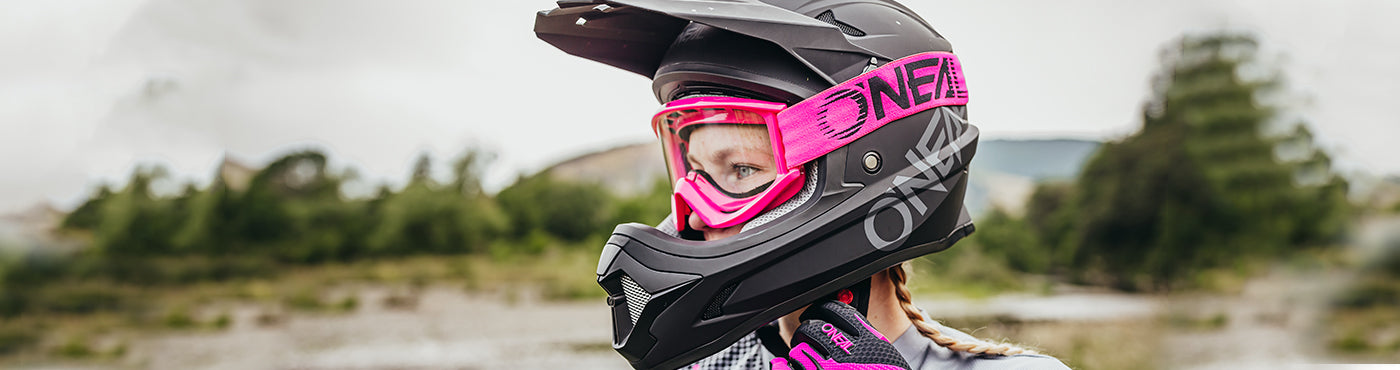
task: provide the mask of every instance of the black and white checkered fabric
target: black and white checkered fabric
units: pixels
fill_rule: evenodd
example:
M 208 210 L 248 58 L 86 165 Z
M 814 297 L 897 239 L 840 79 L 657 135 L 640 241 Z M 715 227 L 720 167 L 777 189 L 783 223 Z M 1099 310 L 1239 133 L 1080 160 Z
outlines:
M 764 370 L 769 369 L 770 362 L 774 357 L 762 345 L 756 333 L 749 333 L 734 344 L 717 353 L 685 367 L 680 370 Z

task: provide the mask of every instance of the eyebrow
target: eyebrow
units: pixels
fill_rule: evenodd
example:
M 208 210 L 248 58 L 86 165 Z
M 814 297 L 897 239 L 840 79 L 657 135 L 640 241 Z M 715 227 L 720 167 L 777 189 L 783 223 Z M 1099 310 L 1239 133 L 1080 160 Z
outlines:
M 737 149 L 733 147 L 728 147 L 719 150 L 713 153 L 708 159 L 714 162 L 722 162 L 729 157 L 733 156 Z M 696 157 L 691 153 L 687 153 L 685 158 L 689 161 L 695 162 L 699 162 Z

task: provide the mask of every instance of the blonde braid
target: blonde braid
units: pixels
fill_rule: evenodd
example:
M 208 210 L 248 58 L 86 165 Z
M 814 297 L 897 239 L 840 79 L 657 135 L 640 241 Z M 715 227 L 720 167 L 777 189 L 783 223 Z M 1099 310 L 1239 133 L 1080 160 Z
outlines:
M 903 263 L 886 270 L 895 288 L 895 294 L 903 310 L 919 332 L 939 345 L 952 350 L 982 355 L 996 355 L 1007 356 L 1019 354 L 1038 354 L 1036 351 L 1005 343 L 995 343 L 979 340 L 972 342 L 964 342 L 941 333 L 932 323 L 936 323 L 931 319 L 926 319 L 912 303 L 912 295 L 906 286 L 907 276 Z

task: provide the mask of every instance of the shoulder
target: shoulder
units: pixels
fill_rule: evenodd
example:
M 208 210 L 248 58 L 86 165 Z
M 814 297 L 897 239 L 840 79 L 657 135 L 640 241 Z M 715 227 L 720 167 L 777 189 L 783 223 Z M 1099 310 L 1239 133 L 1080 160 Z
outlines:
M 956 351 L 940 346 L 911 327 L 909 331 L 896 340 L 896 347 L 911 365 L 920 370 L 941 369 L 997 370 L 1004 369 L 1070 369 L 1056 358 L 1050 356 L 1021 354 L 1009 356 L 977 355 Z M 945 335 L 961 340 L 972 341 L 977 339 L 956 329 L 933 323 L 936 328 Z

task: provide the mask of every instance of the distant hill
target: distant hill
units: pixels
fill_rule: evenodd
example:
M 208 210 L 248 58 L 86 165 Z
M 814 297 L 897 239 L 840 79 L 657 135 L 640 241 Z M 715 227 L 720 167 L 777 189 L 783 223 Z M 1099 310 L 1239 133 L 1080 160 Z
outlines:
M 53 232 L 60 224 L 65 214 L 46 202 L 42 202 L 22 211 L 9 214 L 0 215 L 0 254 L 16 251 L 23 251 L 59 244 Z
M 974 168 L 988 169 L 1029 178 L 1039 181 L 1049 179 L 1072 179 L 1076 176 L 1086 160 L 1097 150 L 1101 143 L 1094 141 L 1066 139 L 1054 139 L 1052 140 L 986 140 L 979 143 L 978 151 L 973 163 Z
M 979 143 L 978 150 L 970 169 L 969 191 L 965 198 L 965 204 L 974 216 L 979 215 L 995 206 L 1019 215 L 1032 192 L 1037 182 L 1049 180 L 1073 180 L 1091 155 L 1098 149 L 1100 143 L 1095 141 L 1064 139 L 1045 140 L 987 140 Z
M 970 188 L 965 203 L 975 215 L 991 208 L 992 204 L 1017 212 L 1033 190 L 1035 182 L 1053 179 L 1073 179 L 1088 158 L 1100 146 L 1097 141 L 1057 139 L 1053 140 L 987 140 L 981 142 L 971 168 Z M 657 144 L 649 142 L 622 146 L 587 154 L 563 161 L 544 170 L 559 179 L 599 183 L 621 195 L 634 195 L 648 190 L 654 181 L 666 175 Z
M 661 156 L 660 144 L 652 142 L 641 143 L 621 146 L 582 155 L 560 162 L 541 171 L 559 179 L 584 182 L 597 183 L 613 191 L 614 194 L 627 196 L 645 193 L 657 182 L 666 177 L 666 168 Z

